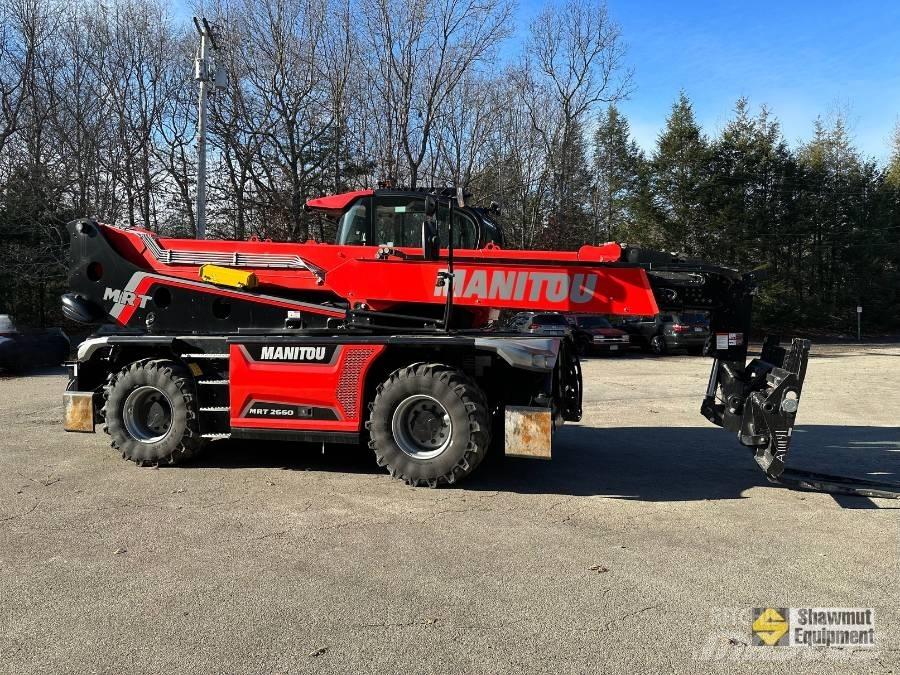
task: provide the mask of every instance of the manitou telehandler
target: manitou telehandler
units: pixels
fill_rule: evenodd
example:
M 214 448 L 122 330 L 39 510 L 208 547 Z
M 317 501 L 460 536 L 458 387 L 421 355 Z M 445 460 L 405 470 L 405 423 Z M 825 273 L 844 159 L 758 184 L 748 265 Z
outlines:
M 62 297 L 67 318 L 104 327 L 79 346 L 66 395 L 65 429 L 90 432 L 100 423 L 121 455 L 141 465 L 172 465 L 194 456 L 207 442 L 225 438 L 290 440 L 332 444 L 368 442 L 380 467 L 413 485 L 452 484 L 471 473 L 490 451 L 519 456 L 550 458 L 552 432 L 564 421 L 580 420 L 582 387 L 580 363 L 568 338 L 523 336 L 492 327 L 500 309 L 652 316 L 660 311 L 705 310 L 710 316 L 712 370 L 701 410 L 706 419 L 737 434 L 772 480 L 782 479 L 807 363 L 809 341 L 795 339 L 787 350 L 766 339 L 761 356 L 746 364 L 755 276 L 681 257 L 609 243 L 572 252 L 507 250 L 493 210 L 468 207 L 462 190 L 364 190 L 310 200 L 306 205 L 336 225 L 336 244 L 166 239 L 145 229 L 104 225 L 88 218 L 71 222 L 71 292 Z M 803 484 L 821 487 L 821 479 L 807 475 Z

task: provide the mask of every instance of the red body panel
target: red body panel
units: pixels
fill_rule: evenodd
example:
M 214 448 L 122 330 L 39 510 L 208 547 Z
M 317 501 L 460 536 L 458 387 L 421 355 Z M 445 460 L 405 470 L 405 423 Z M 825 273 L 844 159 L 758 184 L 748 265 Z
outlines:
M 355 432 L 360 430 L 363 416 L 363 389 L 367 373 L 373 361 L 384 349 L 385 345 L 337 345 L 330 361 L 326 363 L 253 360 L 247 345 L 233 344 L 229 348 L 230 360 L 230 423 L 232 428 L 259 428 L 263 429 Z M 247 414 L 253 402 L 302 407 L 318 412 L 331 411 L 336 419 L 302 418 L 295 414 L 285 418 L 253 417 Z M 290 347 L 290 343 L 279 343 L 280 348 Z M 311 346 L 307 343 L 303 343 L 304 349 Z
M 655 314 L 658 310 L 644 269 L 633 267 L 576 266 L 557 261 L 508 261 L 494 263 L 460 255 L 455 261 L 454 306 L 607 314 Z M 448 289 L 435 285 L 437 272 L 446 268 L 446 264 L 424 261 L 384 260 L 350 260 L 327 275 L 329 287 L 353 302 L 365 302 L 375 310 L 389 309 L 393 303 L 444 303 Z

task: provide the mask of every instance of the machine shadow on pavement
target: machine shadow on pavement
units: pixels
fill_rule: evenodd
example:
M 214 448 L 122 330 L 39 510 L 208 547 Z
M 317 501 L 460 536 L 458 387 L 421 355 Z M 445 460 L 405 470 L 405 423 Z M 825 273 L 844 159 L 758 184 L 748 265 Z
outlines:
M 602 428 L 568 425 L 558 433 L 553 461 L 491 457 L 457 488 L 465 490 L 581 496 L 604 496 L 645 501 L 690 501 L 720 499 L 740 499 L 747 488 L 762 486 L 782 489 L 768 482 L 747 449 L 714 427 L 642 427 Z M 788 466 L 828 473 L 849 474 L 865 478 L 900 482 L 900 428 L 890 427 L 809 425 L 797 427 Z M 288 470 L 336 472 L 381 475 L 368 448 L 353 446 L 326 446 L 324 453 L 319 445 L 280 442 L 222 441 L 213 444 L 199 459 L 184 468 L 281 468 Z M 842 497 L 835 500 L 846 508 L 865 508 L 873 503 L 864 497 Z
M 201 468 L 247 469 L 258 468 L 272 468 L 299 471 L 321 471 L 354 474 L 380 474 L 384 471 L 378 467 L 370 450 L 363 446 L 335 444 L 323 446 L 319 444 L 283 441 L 229 440 L 215 441 L 194 461 L 183 465 L 184 469 Z
M 768 482 L 749 450 L 714 428 L 690 427 L 650 427 L 594 428 L 570 425 L 559 432 L 553 460 L 546 464 L 531 460 L 503 460 L 503 466 L 476 474 L 466 487 L 477 489 L 584 496 L 605 496 L 646 501 L 684 501 L 718 499 L 740 499 L 747 488 L 762 486 L 785 489 Z M 852 474 L 859 477 L 889 481 L 900 481 L 900 428 L 890 427 L 809 425 L 797 427 L 788 466 L 826 473 Z M 865 497 L 846 497 L 846 505 L 872 503 Z

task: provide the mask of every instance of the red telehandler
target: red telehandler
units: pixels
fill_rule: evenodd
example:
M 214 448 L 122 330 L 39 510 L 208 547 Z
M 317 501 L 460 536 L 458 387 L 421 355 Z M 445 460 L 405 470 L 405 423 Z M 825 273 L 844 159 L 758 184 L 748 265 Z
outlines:
M 807 364 L 810 342 L 795 339 L 787 349 L 767 338 L 761 356 L 747 363 L 752 297 L 758 277 L 679 256 L 608 244 L 582 247 L 578 252 L 507 250 L 493 210 L 469 207 L 461 190 L 364 190 L 310 200 L 306 206 L 333 221 L 338 236 L 335 244 L 166 239 L 144 229 L 113 226 L 86 219 L 71 222 L 70 292 L 62 297 L 66 317 L 102 328 L 79 346 L 65 397 L 67 431 L 92 431 L 100 423 L 122 456 L 144 466 L 175 464 L 191 457 L 210 441 L 227 438 L 296 440 L 326 443 L 368 443 L 380 467 L 413 485 L 452 484 L 472 473 L 490 450 L 510 455 L 550 458 L 552 431 L 564 422 L 581 419 L 581 365 L 568 338 L 523 336 L 492 327 L 499 309 L 633 315 L 700 309 L 710 314 L 712 371 L 700 412 L 710 421 L 737 434 L 772 480 L 874 495 L 888 487 L 811 474 L 788 475 L 784 466 Z

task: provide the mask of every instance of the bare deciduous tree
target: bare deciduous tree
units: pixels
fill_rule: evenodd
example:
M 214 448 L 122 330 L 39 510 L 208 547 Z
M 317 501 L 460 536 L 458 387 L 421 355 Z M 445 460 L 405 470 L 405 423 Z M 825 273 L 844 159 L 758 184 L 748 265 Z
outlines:
M 445 103 L 464 76 L 478 66 L 507 34 L 510 5 L 504 0 L 363 0 L 363 13 L 370 40 L 369 79 L 374 91 L 372 114 L 382 119 L 378 157 L 380 167 L 386 176 L 406 179 L 412 188 L 418 184 L 437 120 Z

